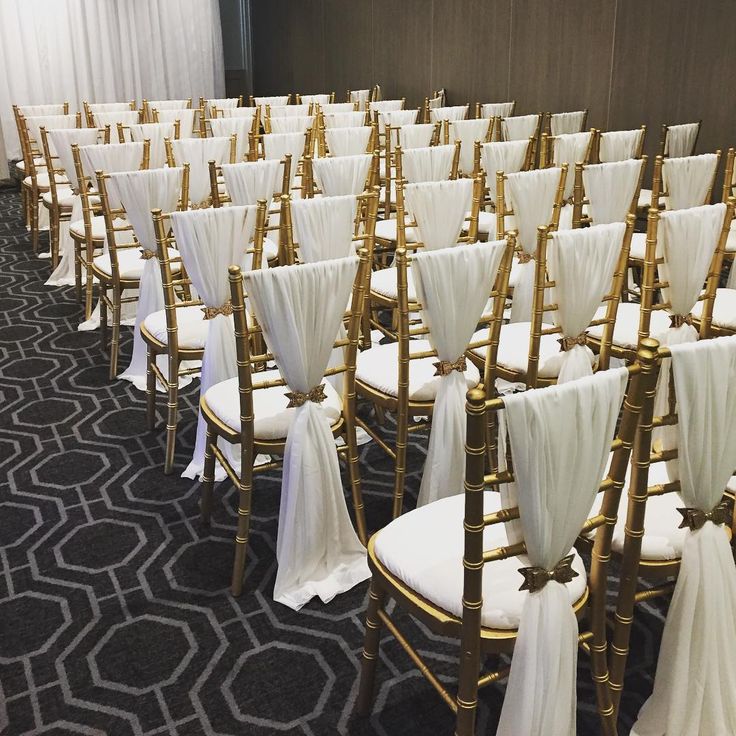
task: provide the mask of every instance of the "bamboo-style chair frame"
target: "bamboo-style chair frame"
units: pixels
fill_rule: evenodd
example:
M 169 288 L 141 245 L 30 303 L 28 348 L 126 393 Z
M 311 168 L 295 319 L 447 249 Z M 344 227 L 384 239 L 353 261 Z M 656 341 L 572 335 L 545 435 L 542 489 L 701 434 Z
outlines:
M 537 113 L 529 113 L 529 115 L 537 114 L 537 124 L 534 134 L 529 138 L 533 140 L 532 160 L 537 161 L 539 148 L 545 120 L 545 112 L 539 112 Z M 506 118 L 502 117 L 497 117 L 496 129 L 498 132 L 499 140 L 505 141 L 508 140 L 514 140 L 506 137 L 504 133 L 503 123 Z M 508 117 L 522 117 L 518 115 L 507 116 Z
M 482 108 L 484 104 L 503 104 L 501 103 L 487 103 L 475 102 L 475 118 L 482 118 Z M 507 102 L 512 104 L 511 112 L 511 116 L 515 115 L 516 104 L 516 100 L 510 100 Z M 497 116 L 489 116 L 497 118 L 497 123 L 500 123 L 500 118 Z M 498 131 L 499 136 L 501 131 Z
M 302 185 L 302 194 L 303 198 L 312 198 L 323 193 L 317 184 L 314 174 L 313 165 L 311 156 L 306 156 L 303 162 Z M 372 154 L 372 159 L 364 186 L 364 191 L 368 191 L 379 185 L 379 175 L 380 153 L 377 149 L 366 151 L 365 155 Z
M 551 129 L 552 116 L 560 114 L 564 114 L 565 113 L 553 113 L 549 111 L 544 112 L 545 120 L 543 126 L 543 130 L 548 136 L 552 136 Z M 582 112 L 584 113 L 580 129 L 579 131 L 572 131 L 576 133 L 585 132 L 590 109 L 587 108 L 573 111 L 564 111 L 567 112 Z
M 87 101 L 83 101 L 83 105 L 84 117 L 87 127 L 97 127 L 94 120 L 94 106 L 98 103 L 91 103 Z M 126 101 L 113 104 L 119 104 L 121 112 L 122 111 L 126 110 L 131 111 L 136 111 L 136 101 L 134 99 L 130 101 Z M 123 105 L 127 105 L 127 107 L 122 107 Z
M 493 141 L 495 132 L 495 127 L 497 123 L 497 118 L 492 117 L 490 118 L 485 118 L 488 122 L 488 127 L 485 137 L 480 141 L 474 141 L 473 145 L 479 142 L 484 143 Z M 463 122 L 461 121 L 454 121 L 444 120 L 442 125 L 444 132 L 444 143 L 447 144 L 454 143 L 457 141 L 451 141 L 451 127 L 453 122 Z M 473 118 L 467 117 L 462 120 L 477 120 L 480 118 Z
M 541 134 L 540 153 L 540 163 L 539 168 L 546 168 L 555 166 L 560 164 L 555 163 L 555 144 L 557 137 L 545 132 Z M 592 161 L 593 153 L 596 148 L 597 131 L 594 127 L 587 131 L 581 131 L 576 135 L 588 133 L 590 137 L 582 162 L 566 162 L 571 166 L 577 163 L 589 164 Z
M 143 98 L 140 110 L 142 122 L 158 122 L 156 116 L 157 108 L 151 106 L 155 102 L 160 102 L 163 100 L 151 101 L 144 99 Z M 192 109 L 192 97 L 188 98 L 181 98 L 185 102 L 184 107 L 177 109 Z
M 660 131 L 660 138 L 658 148 L 658 155 L 665 157 L 667 157 L 666 150 L 670 124 L 662 124 Z M 695 151 L 697 150 L 697 145 L 702 127 L 702 119 L 694 121 L 698 126 L 697 132 L 690 151 L 687 155 L 695 155 Z
M 197 117 L 199 136 L 203 138 L 207 136 L 207 123 L 209 120 L 208 113 L 216 114 L 214 106 L 210 106 L 210 102 L 214 101 L 214 99 L 206 99 L 200 96 L 199 101 Z M 239 95 L 237 98 L 238 101 L 236 107 L 243 107 L 243 96 Z
M 596 138 L 595 151 L 593 152 L 592 161 L 596 163 L 613 163 L 611 162 L 605 162 L 600 160 L 600 148 L 602 136 L 616 131 L 607 131 L 600 129 L 596 129 Z M 644 124 L 639 127 L 640 135 L 638 144 L 633 158 L 638 159 L 642 159 L 647 130 L 647 125 Z

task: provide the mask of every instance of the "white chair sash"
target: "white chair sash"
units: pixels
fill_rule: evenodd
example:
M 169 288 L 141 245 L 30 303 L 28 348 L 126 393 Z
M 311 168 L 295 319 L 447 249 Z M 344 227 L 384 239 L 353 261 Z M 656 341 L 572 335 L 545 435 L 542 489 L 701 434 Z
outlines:
M 91 177 L 94 187 L 98 186 L 94 172 L 101 171 L 106 174 L 128 171 L 138 171 L 143 164 L 144 142 L 129 142 L 131 143 L 95 145 L 80 147 L 80 157 L 85 173 Z M 121 203 L 118 198 L 116 188 L 108 188 L 108 197 L 110 208 L 117 209 L 121 207 Z
M 432 252 L 417 252 L 413 257 L 411 271 L 424 321 L 429 329 L 429 341 L 438 354 L 438 361 L 454 364 L 463 356 L 485 307 L 496 277 L 506 244 L 504 240 L 464 245 Z M 467 386 L 464 372 L 454 369 L 442 374 L 435 399 L 427 456 L 424 467 L 417 506 L 463 492 L 465 464 L 464 448 L 466 433 L 465 398 Z
M 199 206 L 207 202 L 211 195 L 211 186 L 209 170 L 209 162 L 214 160 L 217 165 L 230 162 L 231 139 L 223 136 L 222 138 L 210 138 L 182 139 L 170 141 L 175 163 L 178 167 L 188 162 L 189 166 L 189 199 L 194 205 Z
M 101 112 L 127 111 L 131 109 L 131 102 L 113 102 L 111 103 L 88 103 L 87 108 L 92 113 Z
M 664 159 L 662 166 L 662 175 L 664 190 L 669 194 L 666 198 L 666 208 L 672 210 L 679 210 L 702 205 L 707 203 L 708 192 L 714 179 L 718 163 L 718 156 L 714 154 L 703 154 L 696 156 L 687 156 L 669 159 Z
M 369 103 L 369 109 L 371 114 L 398 110 L 402 110 L 404 106 L 404 101 L 399 99 L 400 100 L 377 100 Z
M 242 162 L 231 164 L 222 164 L 222 170 L 226 189 L 234 205 L 252 205 L 257 204 L 258 200 L 265 200 L 270 208 L 274 193 L 280 189 L 281 181 L 280 175 L 281 164 L 278 159 L 267 159 L 250 162 Z
M 117 133 L 116 129 L 118 124 L 125 126 L 129 126 L 138 123 L 140 118 L 139 111 L 127 109 L 127 110 L 107 112 L 97 112 L 93 114 L 93 118 L 96 128 L 102 128 L 110 124 L 111 132 Z
M 48 116 L 35 116 L 25 118 L 26 124 L 30 138 L 35 141 L 39 149 L 42 150 L 42 142 L 39 128 L 43 127 L 48 130 L 71 129 L 77 128 L 77 122 L 76 115 L 50 115 Z M 52 148 L 51 153 L 56 155 L 56 151 Z
M 225 108 L 223 109 L 217 108 L 217 119 L 240 118 L 248 119 L 250 125 L 252 126 L 252 122 L 256 114 L 258 108 L 254 107 L 237 107 L 233 108 Z
M 273 134 L 264 135 L 262 139 L 265 159 L 277 159 L 282 162 L 286 155 L 291 155 L 291 162 L 289 188 L 293 187 L 299 161 L 303 156 L 306 143 L 305 135 L 302 133 L 287 133 L 283 134 L 271 133 Z
M 416 124 L 419 112 L 418 109 L 401 109 L 397 110 L 380 111 L 378 116 L 379 124 L 379 131 L 384 132 L 386 126 L 397 127 L 404 125 Z
M 561 339 L 569 338 L 574 339 L 584 334 L 606 294 L 611 292 L 614 273 L 621 253 L 626 226 L 623 222 L 593 226 L 588 228 L 562 231 L 553 233 L 547 247 L 547 269 L 549 277 L 554 283 L 551 300 L 559 306 L 553 314 L 554 323 L 562 329 Z M 592 374 L 593 353 L 587 345 L 578 343 L 559 353 L 558 384 Z
M 344 195 L 359 195 L 365 190 L 368 175 L 373 157 L 370 153 L 361 155 L 312 159 L 312 164 L 315 180 L 325 196 L 332 197 Z
M 242 117 L 231 117 L 229 118 L 221 118 L 211 119 L 209 123 L 214 137 L 229 137 L 236 134 L 236 161 L 242 161 L 248 153 L 250 144 L 249 135 L 252 129 L 252 118 Z
M 365 112 L 355 111 L 350 112 L 338 112 L 329 114 L 325 113 L 323 117 L 326 129 L 334 128 L 353 127 L 358 127 L 365 126 L 366 117 Z
M 586 116 L 586 111 L 576 111 L 572 112 L 552 113 L 550 120 L 550 129 L 552 137 L 567 134 L 581 133 Z
M 588 208 L 591 221 L 597 225 L 618 222 L 625 222 L 630 211 L 636 191 L 643 162 L 634 159 L 609 163 L 585 165 L 582 175 L 585 193 L 589 203 Z
M 130 363 L 119 378 L 130 381 L 140 390 L 146 390 L 146 364 L 147 348 L 140 334 L 140 326 L 150 314 L 164 309 L 163 289 L 151 211 L 158 208 L 163 212 L 171 212 L 176 209 L 181 192 L 183 172 L 182 168 L 163 168 L 149 170 L 112 173 L 107 186 L 108 194 L 117 198 L 125 209 L 127 218 L 143 251 L 148 251 L 155 255 L 145 260 L 139 284 L 139 295 L 135 321 L 133 351 Z M 180 386 L 186 385 L 191 379 L 180 381 Z
M 565 185 L 564 198 L 569 199 L 572 195 L 574 187 L 574 172 L 576 163 L 584 163 L 593 133 L 589 132 L 566 134 L 556 136 L 553 140 L 553 159 L 556 167 L 568 163 L 568 174 Z
M 273 106 L 287 106 L 289 98 L 287 94 L 282 96 L 276 96 L 254 97 L 255 106 L 260 107 L 261 116 L 262 120 L 265 116 L 266 110 L 266 106 L 272 107 Z
M 561 168 L 548 168 L 537 170 L 507 174 L 505 189 L 514 212 L 516 227 L 518 231 L 518 243 L 526 255 L 533 256 L 536 252 L 537 227 L 547 226 L 552 222 L 555 200 L 561 177 Z M 530 321 L 531 315 L 535 268 L 534 261 L 530 260 L 524 263 L 520 262 L 515 265 L 519 272 L 519 278 L 514 288 L 511 312 L 511 322 Z
M 506 411 L 516 482 L 501 487 L 503 508 L 519 506 L 520 518 L 505 524 L 510 544 L 525 539 L 528 556 L 519 558 L 531 566 L 551 570 L 569 553 L 594 502 L 606 465 L 626 387 L 628 372 L 623 368 L 609 370 L 561 385 L 505 397 Z M 496 736 L 518 736 L 522 734 L 545 734 L 567 736 L 576 733 L 576 671 L 578 644 L 578 626 L 564 584 L 551 579 L 541 590 L 529 593 L 523 606 L 509 677 Z
M 350 156 L 364 154 L 368 149 L 372 131 L 371 126 L 361 126 L 359 127 L 331 128 L 325 128 L 325 139 L 330 156 Z
M 179 134 L 181 139 L 194 137 L 195 113 L 194 109 L 185 108 L 183 109 L 167 109 L 157 110 L 158 123 L 171 123 L 179 120 Z
M 19 111 L 25 118 L 36 116 L 59 116 L 64 115 L 64 104 L 50 104 L 48 105 L 24 105 L 18 106 Z
M 460 164 L 460 170 L 465 174 L 469 175 L 473 173 L 474 165 L 474 158 L 475 142 L 478 141 L 484 143 L 487 138 L 490 124 L 488 119 L 478 119 L 458 120 L 450 122 L 450 142 L 461 141 Z
M 455 145 L 445 145 L 441 146 L 431 146 L 424 148 L 412 148 L 402 153 L 402 173 L 407 182 L 414 183 L 447 180 L 451 176 L 455 150 Z
M 268 113 L 268 118 L 293 117 L 304 117 L 310 115 L 310 104 L 302 104 L 300 105 L 279 105 L 269 106 Z
M 187 109 L 191 108 L 191 99 L 179 99 L 177 100 L 147 100 L 146 103 L 148 108 L 152 110 L 155 109 L 159 111 L 166 110 L 174 110 Z
M 357 102 L 359 110 L 363 111 L 366 110 L 370 93 L 369 88 L 364 90 L 354 90 L 350 91 L 350 101 L 354 103 Z
M 521 171 L 525 163 L 529 145 L 528 140 L 516 140 L 512 141 L 498 141 L 481 144 L 481 164 L 486 174 L 486 184 L 495 204 L 496 191 L 496 175 L 499 170 L 507 174 Z
M 196 290 L 206 307 L 218 308 L 230 301 L 228 267 L 234 264 L 244 269 L 250 266 L 251 259 L 246 251 L 250 246 L 255 228 L 256 205 L 205 209 L 171 213 L 172 228 L 182 260 Z M 215 384 L 237 376 L 237 360 L 233 316 L 220 313 L 208 321 L 208 330 L 202 362 L 200 385 L 200 397 Z M 206 422 L 200 411 L 198 419 L 196 441 L 193 458 L 181 476 L 194 479 L 203 473 L 206 444 Z M 235 468 L 239 466 L 239 448 L 223 441 L 221 448 Z M 216 473 L 224 479 L 225 471 L 218 465 Z
M 687 157 L 693 155 L 693 153 L 699 130 L 700 123 L 687 123 L 685 124 L 671 125 L 667 127 L 664 155 L 670 158 Z
M 237 108 L 240 102 L 240 98 L 237 97 L 233 98 L 223 98 L 209 99 L 205 101 L 205 110 L 208 117 L 212 116 L 214 109 L 221 110 Z
M 71 185 L 75 190 L 79 189 L 72 149 L 72 144 L 81 147 L 95 145 L 99 142 L 97 129 L 83 129 L 72 128 L 70 129 L 50 129 L 46 131 L 50 146 L 55 151 L 65 175 Z
M 425 182 L 414 184 L 407 184 L 404 188 L 407 209 L 415 218 L 421 240 L 427 250 L 437 250 L 455 245 L 460 237 L 466 214 L 471 207 L 473 187 L 473 181 L 468 178 L 448 181 Z
M 464 120 L 468 114 L 469 105 L 468 104 L 458 106 L 438 107 L 430 110 L 430 119 L 432 122 Z
M 398 141 L 404 151 L 411 149 L 429 147 L 435 131 L 435 124 L 431 123 L 424 123 L 424 124 L 402 125 L 398 130 Z
M 345 257 L 355 254 L 352 240 L 358 201 L 356 196 L 327 196 L 318 198 L 294 200 L 291 204 L 291 214 L 295 241 L 299 244 L 300 260 L 308 263 Z
M 306 134 L 306 132 L 314 126 L 315 116 L 290 116 L 286 117 L 271 117 L 269 120 L 271 133 L 277 134 L 294 133 Z
M 613 162 L 636 158 L 641 140 L 644 134 L 643 129 L 633 129 L 635 130 L 615 131 L 604 132 L 600 134 L 599 143 L 599 158 L 602 163 L 609 162 Z
M 349 102 L 320 104 L 320 108 L 324 115 L 335 113 L 350 112 L 355 112 L 354 102 Z
M 736 660 L 728 655 L 736 638 L 736 572 L 728 536 L 724 528 L 707 519 L 699 529 L 686 531 L 679 573 L 665 623 L 659 654 L 653 694 L 645 703 L 631 732 L 633 736 L 695 736 L 736 733 Z M 672 367 L 679 420 L 675 432 L 679 459 L 668 464 L 670 477 L 679 477 L 681 487 L 679 494 L 686 508 L 708 513 L 721 501 L 723 492 L 736 464 L 736 337 L 727 337 L 672 347 Z
M 515 103 L 513 102 L 489 103 L 483 103 L 481 106 L 481 117 L 487 119 L 493 117 L 501 117 L 503 118 L 511 116 L 514 108 Z
M 175 127 L 174 123 L 146 123 L 130 125 L 130 137 L 133 142 L 142 142 L 149 139 L 149 168 L 161 168 L 167 164 L 167 160 L 165 142 L 165 138 L 174 139 Z
M 503 118 L 502 123 L 502 127 L 503 139 L 507 141 L 512 140 L 527 140 L 536 135 L 539 121 L 539 114 L 532 114 L 521 116 L 514 116 Z
M 322 105 L 330 102 L 331 98 L 331 94 L 307 94 L 305 95 L 300 95 L 301 103 L 312 104 L 317 104 Z
M 365 553 L 352 526 L 345 503 L 334 439 L 321 404 L 309 400 L 295 408 L 286 442 L 277 545 L 278 568 L 274 589 L 274 600 L 297 610 L 317 594 L 324 603 L 370 576 Z M 247 291 L 266 341 L 291 392 L 306 394 L 321 384 L 356 274 L 359 261 L 353 257 L 245 274 Z

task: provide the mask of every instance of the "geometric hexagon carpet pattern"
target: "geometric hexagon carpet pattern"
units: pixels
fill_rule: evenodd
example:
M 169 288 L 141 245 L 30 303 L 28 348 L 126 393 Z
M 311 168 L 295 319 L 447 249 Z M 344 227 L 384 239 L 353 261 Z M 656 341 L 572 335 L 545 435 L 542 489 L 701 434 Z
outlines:
M 50 262 L 33 257 L 17 191 L 0 189 L 0 623 L 0 734 L 7 735 L 193 736 L 197 735 L 368 736 L 421 736 L 453 733 L 451 713 L 390 636 L 382 640 L 374 712 L 367 720 L 353 716 L 368 584 L 361 585 L 325 605 L 315 599 L 298 613 L 272 601 L 281 471 L 256 476 L 245 592 L 236 600 L 228 592 L 236 519 L 234 488 L 225 481 L 217 487 L 211 527 L 205 530 L 199 524 L 199 482 L 178 477 L 191 456 L 195 437 L 197 382 L 183 391 L 175 475 L 163 476 L 164 432 L 145 430 L 144 396 L 125 381 L 109 381 L 107 359 L 100 351 L 98 332 L 77 332 L 80 311 L 73 288 L 46 288 Z M 620 730 L 626 734 L 651 686 L 664 611 L 651 606 L 638 610 Z M 361 448 L 361 470 L 369 527 L 376 529 L 390 519 L 392 468 L 383 452 L 371 442 Z M 449 684 L 456 675 L 457 645 L 405 616 L 398 621 L 423 656 Z M 598 733 L 593 691 L 585 655 L 579 656 L 579 734 Z M 482 690 L 478 733 L 493 734 L 506 683 Z M 411 437 L 406 504 L 414 506 L 427 440 L 422 434 Z M 125 367 L 131 348 L 131 328 L 123 328 L 120 365 Z

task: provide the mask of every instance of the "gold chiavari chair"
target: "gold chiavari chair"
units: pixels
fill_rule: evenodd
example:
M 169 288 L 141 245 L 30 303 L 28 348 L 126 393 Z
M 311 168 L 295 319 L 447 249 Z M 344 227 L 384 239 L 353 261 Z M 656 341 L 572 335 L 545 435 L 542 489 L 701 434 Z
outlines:
M 580 133 L 584 131 L 586 127 L 588 115 L 588 109 L 569 112 L 554 113 L 546 112 L 545 132 L 554 137 L 558 135 Z
M 489 398 L 480 386 L 467 393 L 467 431 L 464 493 L 446 498 L 406 514 L 372 536 L 367 548 L 372 577 L 368 606 L 357 709 L 362 716 L 370 712 L 383 625 L 403 649 L 456 716 L 456 736 L 474 735 L 479 690 L 507 677 L 516 664 L 489 672 L 483 667 L 485 656 L 513 653 L 527 597 L 553 580 L 566 585 L 565 591 L 578 624 L 577 646 L 590 656 L 603 735 L 616 735 L 615 716 L 608 685 L 606 614 L 607 577 L 613 524 L 624 484 L 626 469 L 641 419 L 651 407 L 653 390 L 658 374 L 656 350 L 640 349 L 637 363 L 628 369 L 628 383 L 620 422 L 610 447 L 614 454 L 606 475 L 596 491 L 603 498 L 601 511 L 587 517 L 587 509 L 571 508 L 569 512 L 583 518 L 582 532 L 596 531 L 589 572 L 575 549 L 553 569 L 529 568 L 528 549 L 539 544 L 515 525 L 513 536 L 501 526 L 523 517 L 521 488 L 518 505 L 496 492 L 500 486 L 518 481 L 512 452 L 504 468 L 486 473 L 487 426 L 498 424 L 494 416 L 505 408 L 505 398 Z M 457 691 L 451 692 L 401 630 L 388 604 L 389 598 L 436 634 L 460 640 Z M 517 402 L 553 400 L 557 393 L 574 391 L 575 382 L 564 387 L 549 388 L 520 395 Z M 596 437 L 604 454 L 608 453 L 607 434 Z M 546 682 L 542 686 L 555 689 L 566 684 Z M 553 434 L 548 432 L 545 442 L 553 442 Z M 541 646 L 554 645 L 548 638 Z
M 261 157 L 265 159 L 278 159 L 282 161 L 284 166 L 284 176 L 285 186 L 281 193 L 290 195 L 294 192 L 298 192 L 302 197 L 304 188 L 302 180 L 304 158 L 311 153 L 311 130 L 305 134 L 299 133 L 276 133 L 266 134 L 259 137 Z M 253 148 L 257 151 L 257 142 L 253 144 Z M 286 162 L 288 157 L 289 165 L 287 170 Z M 297 186 L 296 182 L 297 178 L 301 179 Z
M 207 423 L 207 438 L 201 509 L 204 522 L 208 523 L 210 518 L 216 461 L 221 465 L 238 490 L 238 519 L 231 589 L 233 595 L 238 596 L 242 591 L 250 524 L 254 472 L 277 467 L 276 461 L 254 467 L 254 460 L 259 453 L 282 457 L 286 449 L 286 438 L 293 413 L 289 409 L 298 405 L 290 393 L 284 398 L 285 380 L 278 369 L 264 370 L 275 357 L 267 347 L 263 347 L 263 332 L 254 315 L 247 313 L 243 274 L 238 266 L 231 266 L 230 271 L 231 300 L 235 325 L 238 367 L 237 378 L 217 384 L 207 391 L 200 401 L 201 412 Z M 363 247 L 359 251 L 359 264 L 347 313 L 347 336 L 334 341 L 334 348 L 344 348 L 342 361 L 325 371 L 324 376 L 345 376 L 341 396 L 328 380 L 321 386 L 321 396 L 307 399 L 322 402 L 334 437 L 344 436 L 345 444 L 340 452 L 345 452 L 358 535 L 363 544 L 367 539 L 355 438 L 355 367 L 363 301 L 370 268 L 369 252 Z M 240 472 L 233 468 L 217 441 L 240 446 Z M 289 267 L 308 270 L 313 264 Z
M 170 123 L 147 123 L 135 124 L 128 127 L 126 136 L 126 128 L 118 123 L 118 138 L 120 143 L 129 142 L 142 142 L 146 140 L 150 141 L 149 168 L 160 168 L 168 164 L 165 145 L 165 139 L 179 140 L 180 136 L 180 122 L 176 120 Z
M 331 104 L 335 102 L 335 92 L 320 94 L 303 94 L 305 95 L 296 94 L 296 105 L 305 104 L 311 105 L 312 110 L 312 114 L 314 114 L 319 106 L 326 104 Z
M 183 139 L 195 137 L 195 133 L 199 132 L 196 127 L 195 110 L 190 108 L 176 109 L 167 109 L 159 110 L 155 108 L 152 111 L 152 122 L 161 124 L 166 123 L 178 123 L 179 129 L 179 137 Z
M 322 114 L 327 114 L 358 111 L 358 102 L 334 102 L 332 103 L 321 104 L 319 107 Z
M 318 153 L 319 157 L 334 156 L 343 156 L 358 155 L 378 150 L 377 141 L 377 129 L 375 125 L 368 126 L 337 128 L 326 128 L 322 122 L 318 130 Z
M 475 111 L 475 118 L 498 118 L 498 123 L 500 123 L 500 118 L 509 117 L 514 115 L 516 105 L 516 101 L 509 102 L 487 103 L 476 102 Z M 495 132 L 500 136 L 500 129 Z
M 594 160 L 600 163 L 607 163 L 631 159 L 638 159 L 642 157 L 647 128 L 646 124 L 639 128 L 630 130 L 603 131 L 597 128 L 597 142 Z M 651 200 L 651 196 L 648 197 L 646 207 Z
M 544 113 L 540 113 L 535 114 L 506 116 L 501 118 L 497 126 L 500 132 L 501 140 L 505 141 L 527 139 L 533 138 L 534 142 L 533 147 L 533 160 L 536 161 L 545 117 Z
M 495 119 L 471 118 L 444 122 L 446 143 L 453 143 L 460 142 L 461 146 L 459 165 L 459 173 L 464 176 L 475 176 L 475 147 L 476 143 L 492 142 Z
M 316 195 L 331 196 L 338 196 L 351 194 L 356 195 L 378 186 L 379 178 L 379 166 L 380 156 L 378 150 L 372 152 L 354 156 L 325 157 L 314 160 L 309 156 L 305 157 L 303 175 L 304 193 L 307 198 L 311 198 Z
M 83 101 L 83 106 L 85 121 L 87 127 L 98 127 L 94 116 L 98 113 L 110 113 L 136 110 L 136 102 L 133 100 L 128 102 L 104 103 L 91 103 L 87 101 Z
M 200 96 L 198 108 L 197 121 L 199 127 L 200 137 L 206 137 L 207 133 L 207 123 L 215 114 L 215 109 L 235 109 L 242 107 L 243 101 L 242 94 L 238 97 L 232 98 L 220 98 L 206 99 Z
M 171 100 L 143 100 L 141 110 L 142 122 L 167 122 L 169 121 L 156 120 L 155 111 L 174 110 L 192 109 L 192 97 L 187 99 Z

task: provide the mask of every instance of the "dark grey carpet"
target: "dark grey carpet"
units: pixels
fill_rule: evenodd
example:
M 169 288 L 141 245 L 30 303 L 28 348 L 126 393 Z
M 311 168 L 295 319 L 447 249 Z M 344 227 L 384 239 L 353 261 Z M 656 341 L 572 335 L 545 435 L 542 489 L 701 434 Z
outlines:
M 311 736 L 334 735 L 422 736 L 453 733 L 451 714 L 392 639 L 383 642 L 374 715 L 364 722 L 353 718 L 367 585 L 361 586 L 326 606 L 315 601 L 297 613 L 272 602 L 280 474 L 261 477 L 256 487 L 246 593 L 235 601 L 228 592 L 237 499 L 228 483 L 219 486 L 211 533 L 203 533 L 198 522 L 199 483 L 163 474 L 163 433 L 144 431 L 144 397 L 124 381 L 109 382 L 97 334 L 76 332 L 80 312 L 72 290 L 44 287 L 50 265 L 31 256 L 29 236 L 21 224 L 20 198 L 15 191 L 0 190 L 0 549 L 0 734 L 198 735 L 207 734 Z M 650 689 L 662 618 L 650 607 L 639 612 L 622 718 L 624 734 Z M 370 527 L 375 529 L 389 520 L 392 468 L 380 449 L 365 446 L 361 464 Z M 455 676 L 455 645 L 405 618 L 405 631 L 449 682 Z M 579 678 L 579 734 L 599 732 L 586 657 L 581 654 Z M 190 457 L 194 439 L 196 384 L 185 392 L 177 463 L 180 472 Z M 477 732 L 492 735 L 503 696 L 504 684 L 484 691 Z M 411 447 L 410 497 L 416 494 L 426 438 L 419 436 Z M 125 366 L 131 345 L 127 328 L 121 364 Z

